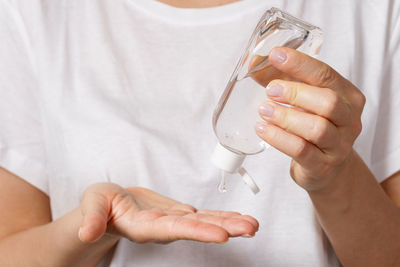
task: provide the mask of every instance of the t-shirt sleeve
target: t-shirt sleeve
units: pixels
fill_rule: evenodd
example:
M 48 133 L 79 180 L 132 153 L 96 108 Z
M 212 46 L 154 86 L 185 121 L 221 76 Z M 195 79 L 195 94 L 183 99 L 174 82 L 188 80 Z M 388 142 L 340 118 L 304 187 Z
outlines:
M 394 7 L 392 10 L 391 32 L 389 40 L 383 79 L 382 87 L 376 89 L 382 91 L 382 100 L 380 104 L 376 132 L 373 145 L 371 170 L 374 174 L 379 183 L 383 181 L 400 170 L 400 5 L 397 1 L 393 1 Z
M 37 101 L 38 97 L 38 82 L 31 54 L 29 50 L 29 44 L 24 31 L 24 26 L 15 9 L 6 1 L 1 0 L 0 3 L 0 166 L 15 174 L 28 182 L 47 194 L 48 190 L 47 176 L 45 169 L 45 158 L 40 111 Z

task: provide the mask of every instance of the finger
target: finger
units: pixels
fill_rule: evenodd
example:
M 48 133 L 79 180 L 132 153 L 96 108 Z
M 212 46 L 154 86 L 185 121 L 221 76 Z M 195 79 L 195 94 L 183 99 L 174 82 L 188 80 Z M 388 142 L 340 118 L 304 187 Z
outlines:
M 107 229 L 108 215 L 111 207 L 109 201 L 103 196 L 99 193 L 93 192 L 86 192 L 83 197 L 81 205 L 81 210 L 83 217 L 83 221 L 78 234 L 81 241 L 86 243 L 95 241 L 102 237 L 106 230 Z
M 258 221 L 254 218 L 248 215 L 243 215 L 239 212 L 225 211 L 207 210 L 200 210 L 196 212 L 200 214 L 205 214 L 209 215 L 225 217 L 232 218 L 241 218 L 248 221 L 250 223 L 258 230 L 259 226 L 259 225 Z
M 350 83 L 328 65 L 312 57 L 293 49 L 282 47 L 277 47 L 272 49 L 269 56 L 274 67 L 283 72 L 288 74 L 297 79 L 311 85 L 329 88 L 340 91 L 348 87 Z
M 305 168 L 312 170 L 321 169 L 321 165 L 323 165 L 323 160 L 325 156 L 323 152 L 314 145 L 302 138 L 292 134 L 284 130 L 279 127 L 269 123 L 259 122 L 255 125 L 255 129 L 259 137 L 269 144 L 292 158 L 300 164 Z
M 255 226 L 248 221 L 244 219 L 239 216 L 235 218 L 233 217 L 224 217 L 198 213 L 186 214 L 185 217 L 207 223 L 213 224 L 217 226 L 221 227 L 227 231 L 231 237 L 241 236 L 243 235 L 250 236 L 254 236 L 257 229 Z
M 351 124 L 351 113 L 350 106 L 340 94 L 328 88 L 321 88 L 308 85 L 303 83 L 278 80 L 273 80 L 267 87 L 267 94 L 269 98 L 275 101 L 299 107 L 304 110 L 321 116 L 329 120 L 337 126 L 346 126 Z
M 132 240 L 141 243 L 156 240 L 159 242 L 179 240 L 183 239 L 186 240 L 191 240 L 203 242 L 208 242 L 223 243 L 227 241 L 229 236 L 228 232 L 224 229 L 213 224 L 207 223 L 189 218 L 187 218 L 180 216 L 167 216 L 162 213 L 143 211 L 145 212 L 135 213 L 130 224 L 123 227 L 119 226 L 120 227 L 119 231 Z
M 331 122 L 320 116 L 300 111 L 269 101 L 270 102 L 264 102 L 259 108 L 260 116 L 266 121 L 280 127 L 286 131 L 304 139 L 316 145 L 319 149 L 333 153 L 337 152 L 339 140 L 339 133 L 337 128 Z

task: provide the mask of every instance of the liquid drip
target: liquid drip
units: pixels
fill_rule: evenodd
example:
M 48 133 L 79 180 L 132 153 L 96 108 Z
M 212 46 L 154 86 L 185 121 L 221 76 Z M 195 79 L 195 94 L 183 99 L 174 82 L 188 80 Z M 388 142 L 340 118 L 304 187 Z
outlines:
M 226 185 L 226 172 L 221 170 L 220 175 L 220 181 L 218 187 L 218 191 L 221 193 L 225 193 L 227 192 Z

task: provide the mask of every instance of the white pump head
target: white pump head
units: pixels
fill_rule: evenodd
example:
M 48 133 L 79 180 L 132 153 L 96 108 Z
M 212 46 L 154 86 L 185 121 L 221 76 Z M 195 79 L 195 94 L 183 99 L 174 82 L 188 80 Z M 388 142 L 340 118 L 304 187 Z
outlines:
M 214 152 L 211 158 L 212 163 L 218 168 L 225 171 L 229 173 L 235 173 L 241 166 L 246 156 L 245 155 L 236 153 L 226 148 L 219 143 L 218 143 L 215 148 Z
M 246 155 L 236 153 L 226 148 L 219 143 L 218 143 L 215 148 L 214 152 L 211 158 L 212 163 L 218 168 L 226 172 L 231 173 L 239 173 L 242 177 L 244 181 L 250 188 L 254 194 L 258 193 L 260 190 L 258 186 L 257 186 L 255 182 L 243 167 L 241 167 Z

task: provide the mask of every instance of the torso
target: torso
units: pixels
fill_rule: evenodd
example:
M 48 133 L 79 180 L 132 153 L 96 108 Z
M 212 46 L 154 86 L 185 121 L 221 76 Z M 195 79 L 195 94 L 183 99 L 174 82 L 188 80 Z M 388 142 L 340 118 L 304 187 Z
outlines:
M 261 228 L 254 239 L 235 239 L 222 246 L 181 241 L 165 246 L 151 244 L 141 245 L 122 240 L 110 257 L 112 266 L 338 266 L 335 256 L 314 215 L 313 208 L 307 194 L 292 181 L 289 174 L 290 159 L 273 149 L 247 159 L 245 165 L 261 186 L 261 191 L 256 197 L 244 186 L 239 177 L 230 177 L 227 194 L 217 192 L 218 172 L 208 161 L 216 142 L 211 125 L 213 110 L 257 21 L 264 11 L 274 5 L 322 27 L 325 32 L 325 42 L 320 58 L 335 68 L 375 99 L 365 108 L 369 118 L 364 125 L 367 134 L 360 137 L 358 147 L 368 162 L 370 158 L 370 136 L 375 124 L 375 105 L 380 101 L 373 89 L 379 82 L 372 77 L 365 77 L 373 72 L 358 59 L 367 56 L 380 61 L 380 51 L 359 50 L 355 30 L 349 27 L 357 23 L 354 15 L 363 1 L 341 1 L 335 2 L 305 1 L 291 2 L 274 0 L 269 2 L 252 0 L 215 8 L 208 13 L 203 9 L 197 11 L 179 10 L 149 0 L 87 1 L 48 1 L 48 17 L 33 17 L 27 14 L 41 14 L 42 1 L 35 1 L 25 13 L 26 25 L 34 25 L 36 30 L 29 33 L 37 58 L 47 151 L 49 160 L 49 187 L 54 219 L 78 205 L 81 193 L 90 183 L 109 181 L 125 186 L 142 186 L 201 208 L 235 210 L 253 215 L 260 220 Z M 380 28 L 372 29 L 374 38 L 379 39 Z

